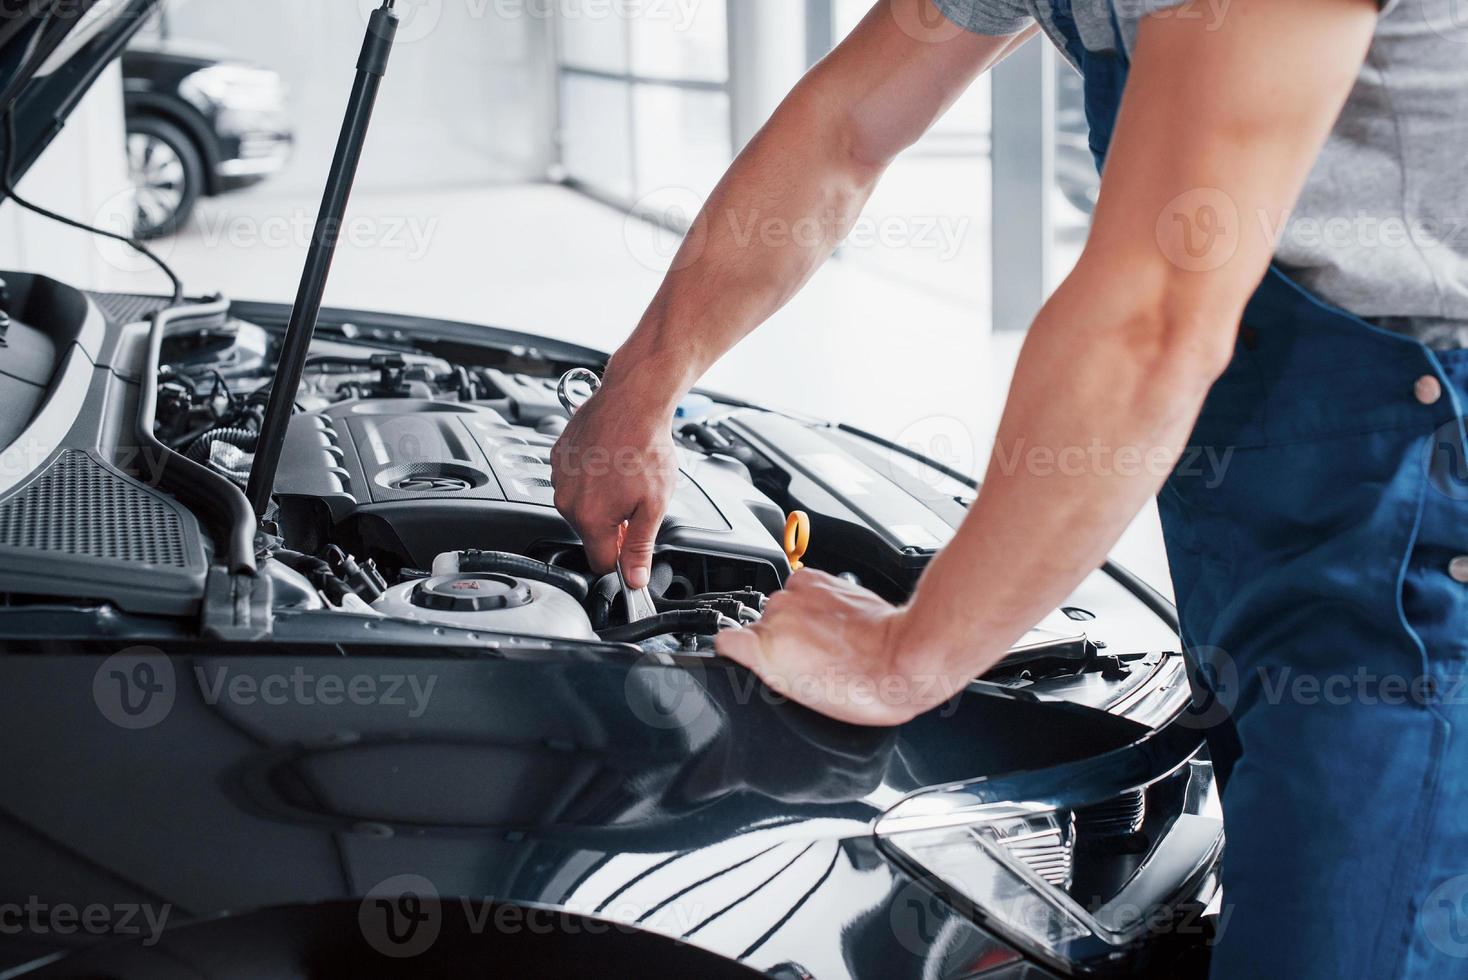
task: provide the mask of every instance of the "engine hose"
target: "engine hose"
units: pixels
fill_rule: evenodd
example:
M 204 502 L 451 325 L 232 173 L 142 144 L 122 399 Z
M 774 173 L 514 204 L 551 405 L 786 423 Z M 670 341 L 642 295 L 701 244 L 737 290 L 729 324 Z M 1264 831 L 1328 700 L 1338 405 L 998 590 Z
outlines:
M 712 609 L 739 623 L 758 621 L 760 613 L 755 609 L 731 598 L 719 596 L 702 599 L 673 600 L 667 599 L 655 599 L 655 605 L 660 612 L 703 608 Z
M 599 630 L 606 628 L 610 623 L 610 611 L 620 590 L 619 576 L 613 573 L 604 576 L 595 583 L 588 606 L 588 614 L 594 629 Z
M 757 611 L 762 611 L 768 597 L 764 593 L 751 589 L 743 589 L 724 592 L 705 593 L 695 596 L 695 600 L 708 600 L 731 599 Z
M 191 442 L 183 454 L 192 460 L 205 464 L 209 462 L 212 444 L 216 441 L 223 441 L 246 452 L 253 452 L 258 441 L 258 434 L 252 430 L 236 427 L 210 429 Z
M 712 609 L 670 611 L 625 625 L 606 628 L 597 632 L 602 641 L 618 643 L 636 643 L 670 634 L 693 634 L 705 636 L 716 635 L 728 619 Z
M 459 571 L 463 573 L 481 573 L 498 572 L 553 585 L 572 595 L 581 604 L 585 604 L 591 589 L 585 577 L 563 568 L 515 554 L 484 551 L 466 551 L 460 556 Z
M 279 549 L 274 552 L 272 557 L 283 564 L 306 577 L 333 605 L 340 605 L 344 596 L 348 594 L 355 594 L 342 579 L 338 577 L 326 561 L 298 552 L 286 549 Z

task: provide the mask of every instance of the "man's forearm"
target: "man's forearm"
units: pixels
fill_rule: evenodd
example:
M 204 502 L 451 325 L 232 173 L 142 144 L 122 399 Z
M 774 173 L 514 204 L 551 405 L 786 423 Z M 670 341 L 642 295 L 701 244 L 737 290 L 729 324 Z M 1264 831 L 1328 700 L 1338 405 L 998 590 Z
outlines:
M 1354 82 L 1375 25 L 1377 5 L 1366 0 L 1304 0 L 1290 4 L 1237 0 L 1228 24 L 1215 33 L 1184 19 L 1149 19 L 1142 25 L 1090 238 L 1079 264 L 1038 317 L 1020 359 L 986 484 L 954 542 L 932 565 L 904 618 L 905 651 L 924 668 L 979 674 L 1093 570 L 1171 469 L 1168 459 L 1183 446 L 1212 383 L 1229 362 L 1245 304 L 1268 266 L 1275 244 L 1250 221 L 1287 213 Z M 1230 230 L 1200 256 L 1181 235 L 1211 215 Z M 1267 67 L 1289 63 L 1288 77 Z
M 1380 15 L 1375 0 L 1233 0 L 1228 20 L 1215 28 L 1191 18 L 1145 18 L 1140 27 L 1087 247 L 1075 269 L 1038 316 L 1021 356 L 985 486 L 953 541 L 931 565 L 908 605 L 898 609 L 840 579 L 800 573 L 770 601 L 760 623 L 719 637 L 719 650 L 816 709 L 860 724 L 895 725 L 937 705 L 982 674 L 1094 570 L 1146 500 L 1157 491 L 1195 421 L 1208 391 L 1233 354 L 1241 316 L 1276 250 L 1272 229 L 1287 215 L 1359 74 Z M 1200 248 L 1192 232 L 1210 230 Z
M 693 223 L 665 279 L 639 325 L 608 367 L 608 382 L 623 381 L 624 364 L 633 364 L 641 383 L 668 403 L 677 401 L 718 358 L 788 301 L 834 250 L 861 212 L 885 165 L 881 162 L 865 162 L 852 155 L 842 131 L 841 113 L 823 110 L 818 81 L 807 80 L 785 103 L 729 170 Z
M 899 653 L 913 672 L 971 677 L 987 671 L 1035 623 L 1052 610 L 1097 566 L 1148 499 L 1155 495 L 1185 443 L 1206 391 L 1228 360 L 1238 309 L 1220 309 L 1210 314 L 1217 323 L 1173 322 L 1165 304 L 1145 305 L 1085 278 L 1063 286 L 1038 317 L 1022 352 L 983 491 L 954 540 L 932 564 L 904 617 Z M 1057 377 L 1055 363 L 1073 365 Z
M 609 365 L 607 383 L 630 392 L 640 404 L 669 410 L 714 362 L 784 305 L 804 285 L 850 231 L 891 159 L 917 139 L 976 77 L 1036 34 L 1034 29 L 1010 37 L 961 36 L 933 44 L 910 36 L 893 23 L 888 5 L 879 3 L 847 40 L 799 84 L 722 179 L 693 224 L 642 321 Z

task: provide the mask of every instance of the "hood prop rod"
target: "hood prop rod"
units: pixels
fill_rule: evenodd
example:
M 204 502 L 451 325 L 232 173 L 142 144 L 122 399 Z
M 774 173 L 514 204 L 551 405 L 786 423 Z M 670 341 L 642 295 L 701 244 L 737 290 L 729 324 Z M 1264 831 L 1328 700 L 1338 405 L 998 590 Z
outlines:
M 387 0 L 372 12 L 357 66 L 355 78 L 295 300 L 283 341 L 249 476 L 246 494 L 257 519 L 263 518 L 269 506 L 285 438 L 321 308 L 323 295 L 380 85 L 384 75 L 399 21 L 393 10 L 394 0 Z

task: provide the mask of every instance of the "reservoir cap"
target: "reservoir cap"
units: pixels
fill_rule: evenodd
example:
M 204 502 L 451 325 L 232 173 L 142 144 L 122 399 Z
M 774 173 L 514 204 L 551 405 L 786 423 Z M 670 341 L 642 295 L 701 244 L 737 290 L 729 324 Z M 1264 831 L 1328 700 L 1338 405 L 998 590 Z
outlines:
M 518 608 L 529 604 L 534 597 L 527 583 L 508 575 L 493 573 L 439 576 L 425 580 L 414 588 L 411 597 L 412 604 L 421 608 L 453 612 L 477 612 Z

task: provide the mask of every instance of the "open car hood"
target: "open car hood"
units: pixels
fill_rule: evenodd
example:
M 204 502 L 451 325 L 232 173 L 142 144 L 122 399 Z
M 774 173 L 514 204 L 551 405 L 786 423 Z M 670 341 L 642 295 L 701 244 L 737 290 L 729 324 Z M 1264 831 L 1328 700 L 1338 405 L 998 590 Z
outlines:
M 9 133 L 0 131 L 0 147 L 9 156 L 11 178 L 19 180 L 61 130 L 67 118 L 106 65 L 117 55 L 155 9 L 160 0 L 3 0 L 0 4 L 0 113 L 13 112 L 14 147 Z

